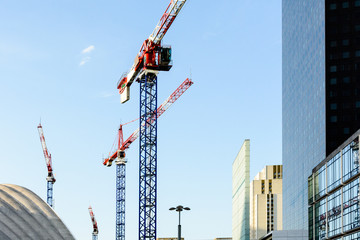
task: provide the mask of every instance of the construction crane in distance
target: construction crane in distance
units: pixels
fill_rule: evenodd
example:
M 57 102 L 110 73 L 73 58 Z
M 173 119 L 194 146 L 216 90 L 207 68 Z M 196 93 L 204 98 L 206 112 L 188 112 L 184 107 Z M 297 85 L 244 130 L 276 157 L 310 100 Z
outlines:
M 136 119 L 124 124 L 121 124 L 118 131 L 117 140 L 118 145 L 117 150 L 112 153 L 110 153 L 108 158 L 106 158 L 103 162 L 104 165 L 110 167 L 115 159 L 116 167 L 116 240 L 125 240 L 125 191 L 126 173 L 126 169 L 125 150 L 129 148 L 132 142 L 133 142 L 138 138 L 139 134 L 139 128 L 132 133 L 129 138 L 124 142 L 123 135 L 122 126 L 126 125 L 135 121 L 139 119 Z M 156 112 L 152 113 L 152 119 L 158 118 L 180 97 L 193 83 L 191 79 L 187 78 L 159 107 Z
M 52 208 L 53 206 L 53 184 L 54 184 L 56 180 L 53 174 L 52 162 L 51 155 L 48 150 L 46 144 L 44 135 L 41 123 L 40 122 L 37 128 L 38 128 L 38 130 L 43 151 L 47 168 L 48 172 L 47 179 L 46 177 L 47 183 L 47 202 Z
M 156 240 L 156 223 L 157 201 L 157 119 L 152 113 L 156 113 L 157 107 L 157 75 L 159 71 L 169 71 L 172 66 L 172 61 L 171 57 L 172 53 L 171 47 L 162 45 L 162 40 L 187 0 L 171 0 L 160 20 L 150 36 L 144 41 L 129 72 L 122 75 L 118 82 L 117 87 L 121 96 L 121 102 L 123 103 L 129 100 L 130 96 L 130 87 L 134 80 L 140 83 L 140 124 L 139 165 L 139 240 Z
M 91 206 L 90 205 L 88 209 L 89 211 L 90 217 L 92 222 L 93 228 L 92 236 L 92 240 L 98 240 L 98 228 L 96 219 Z

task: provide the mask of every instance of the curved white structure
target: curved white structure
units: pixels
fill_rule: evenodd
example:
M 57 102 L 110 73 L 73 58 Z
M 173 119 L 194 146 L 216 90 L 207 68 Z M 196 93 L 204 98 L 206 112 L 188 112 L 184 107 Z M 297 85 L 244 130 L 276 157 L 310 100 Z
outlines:
M 65 225 L 50 206 L 34 193 L 26 188 L 10 184 L 0 184 L 0 239 L 3 240 L 26 239 L 33 240 L 59 240 L 63 239 L 70 240 L 75 239 Z

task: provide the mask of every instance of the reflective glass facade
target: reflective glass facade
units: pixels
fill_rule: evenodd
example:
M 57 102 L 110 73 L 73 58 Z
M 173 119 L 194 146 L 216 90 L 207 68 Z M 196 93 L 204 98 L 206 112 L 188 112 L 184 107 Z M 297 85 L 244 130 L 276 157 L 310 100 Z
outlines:
M 334 239 L 360 239 L 360 187 L 359 183 L 360 178 L 359 159 L 359 138 L 360 130 L 359 130 L 335 151 L 331 154 L 314 169 L 312 174 L 308 179 L 309 197 L 308 195 L 309 207 L 308 211 L 309 219 L 309 240 Z
M 283 66 L 282 99 L 283 145 L 282 149 L 283 171 L 283 229 L 287 230 L 308 229 L 307 178 L 315 166 L 326 157 L 325 152 L 325 39 L 325 23 L 324 0 L 282 0 L 283 46 L 282 56 Z

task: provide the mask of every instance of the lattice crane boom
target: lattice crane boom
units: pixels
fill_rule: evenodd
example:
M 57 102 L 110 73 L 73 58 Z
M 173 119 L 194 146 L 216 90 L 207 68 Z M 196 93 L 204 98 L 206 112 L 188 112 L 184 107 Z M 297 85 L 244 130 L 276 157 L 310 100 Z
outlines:
M 47 183 L 47 202 L 52 208 L 53 206 L 53 184 L 54 184 L 56 180 L 53 174 L 52 162 L 51 155 L 48 150 L 46 144 L 42 126 L 41 123 L 40 123 L 37 128 L 38 128 L 39 135 L 43 151 L 47 168 L 48 172 L 47 179 L 46 177 Z
M 157 119 L 158 118 L 184 93 L 193 83 L 192 79 L 187 78 L 166 100 L 158 107 L 156 114 L 154 112 L 153 116 L 157 115 Z M 139 136 L 139 132 L 140 128 L 137 128 L 124 142 L 122 139 L 122 143 L 121 145 L 119 141 L 118 147 L 119 145 L 118 150 L 124 150 L 128 149 L 132 142 L 133 143 Z M 113 161 L 117 158 L 118 153 L 115 151 L 107 158 L 103 161 L 103 164 L 109 167 L 111 166 Z M 120 139 L 120 134 L 118 134 L 118 142 Z M 129 123 L 121 125 L 121 127 L 127 124 Z M 131 121 L 132 122 L 136 120 L 138 119 Z
M 165 11 L 165 12 L 158 23 L 153 32 L 149 37 L 150 42 L 154 42 L 154 44 L 159 44 L 163 38 L 173 22 L 183 6 L 185 4 L 186 0 L 172 0 Z
M 38 130 L 42 147 L 45 159 L 46 164 L 48 171 L 48 172 L 52 174 L 52 166 L 51 155 L 48 150 L 46 144 L 44 135 L 43 130 L 41 123 L 37 126 Z
M 94 214 L 91 206 L 88 207 L 90 208 L 88 208 L 92 224 L 93 225 L 92 240 L 96 240 L 98 239 L 97 237 L 99 232 L 98 229 L 97 220 L 96 222 L 95 216 Z

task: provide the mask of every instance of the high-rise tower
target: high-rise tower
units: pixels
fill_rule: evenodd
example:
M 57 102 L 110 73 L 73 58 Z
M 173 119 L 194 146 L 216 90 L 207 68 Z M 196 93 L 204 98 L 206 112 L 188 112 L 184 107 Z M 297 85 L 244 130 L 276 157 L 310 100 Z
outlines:
M 314 167 L 360 127 L 360 0 L 282 0 L 283 44 L 283 128 L 283 229 L 307 229 L 307 213 L 308 209 L 307 200 L 307 178 Z

